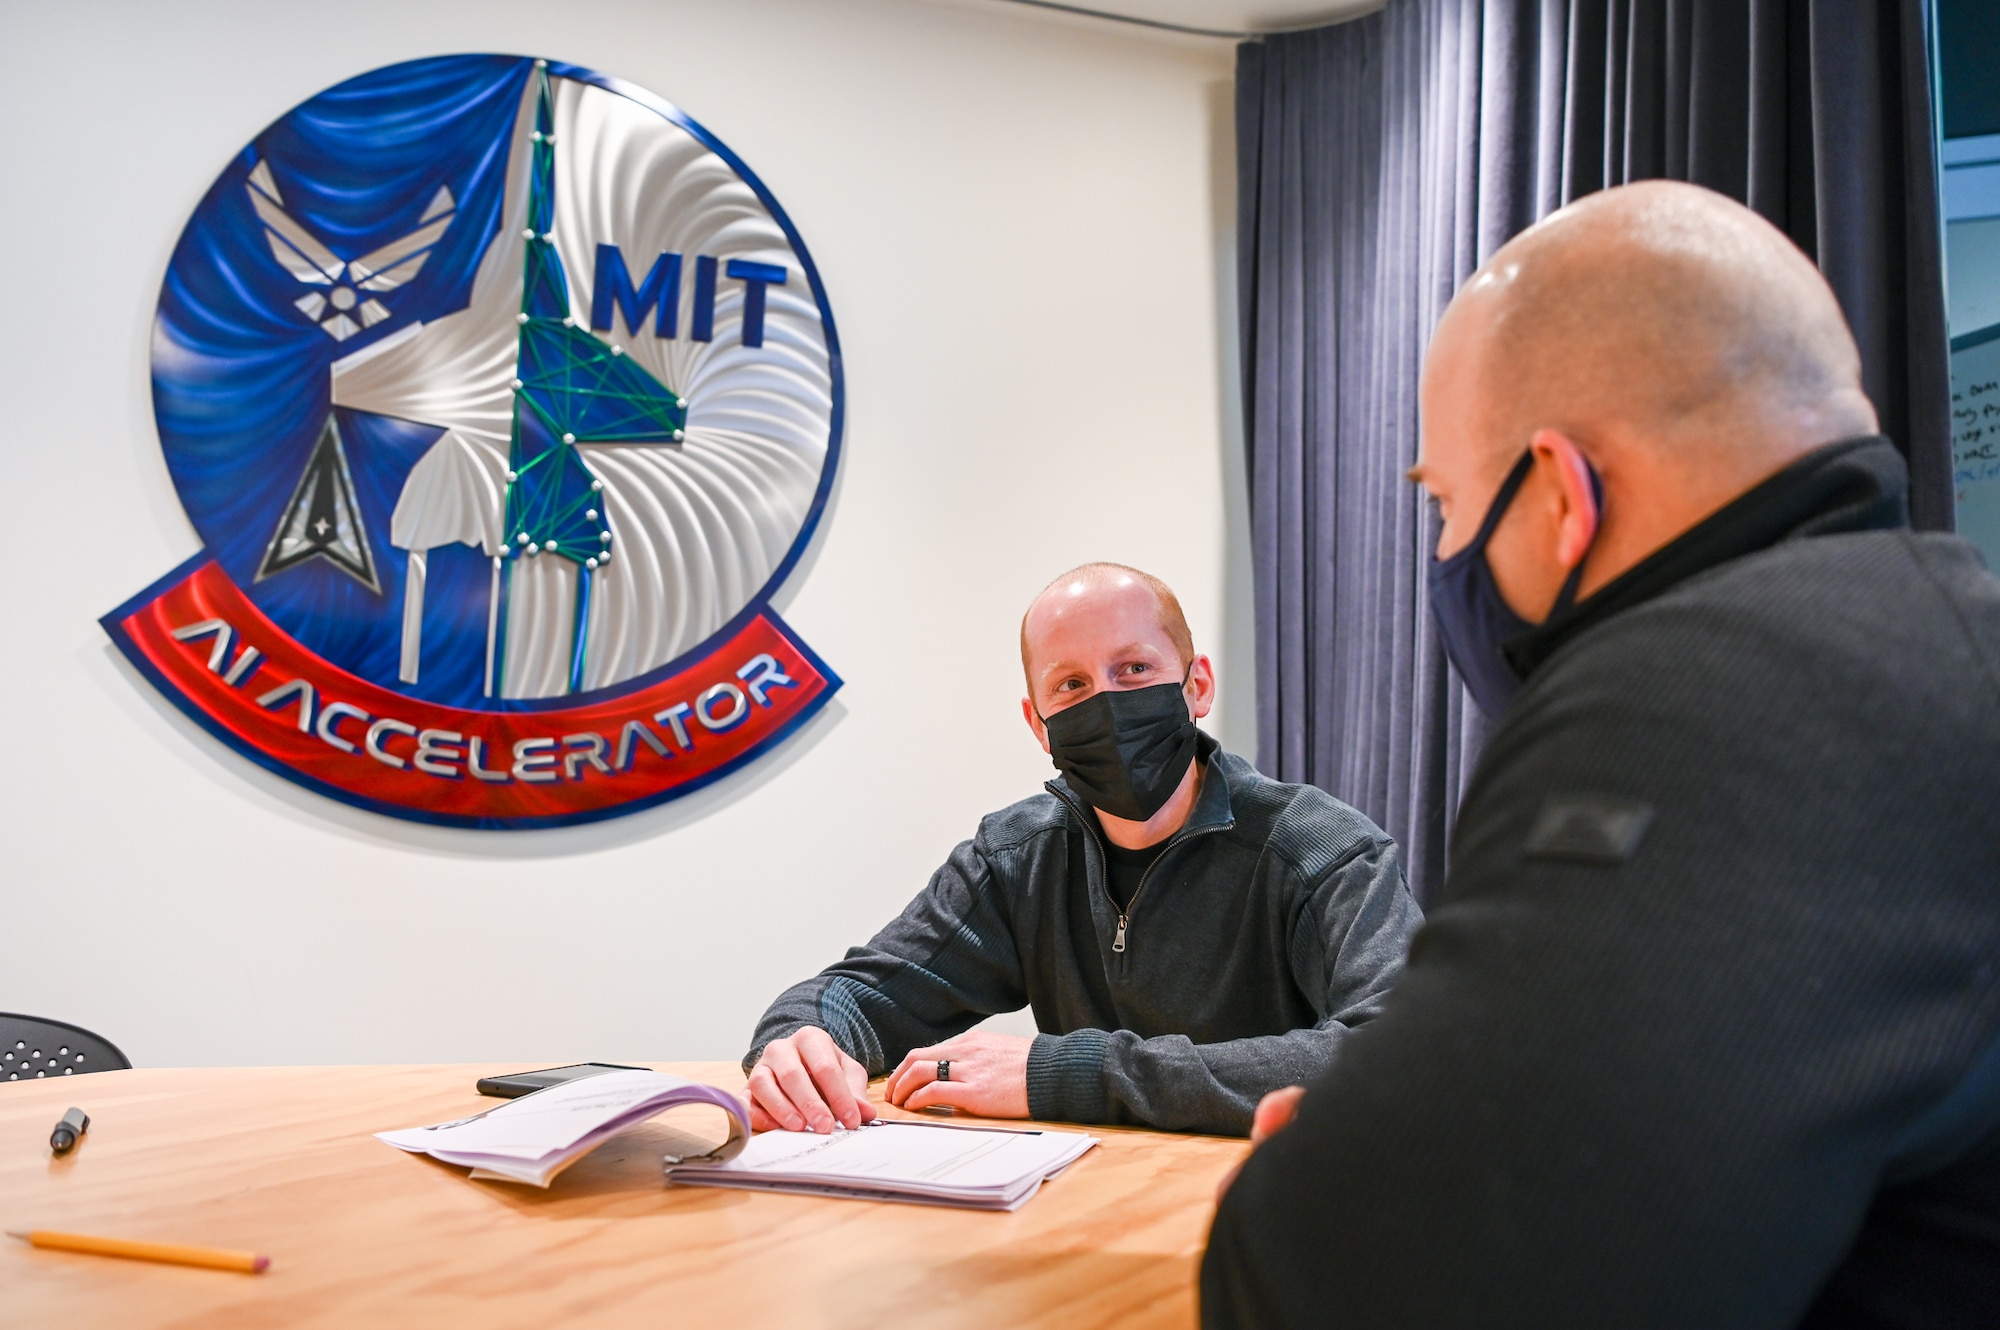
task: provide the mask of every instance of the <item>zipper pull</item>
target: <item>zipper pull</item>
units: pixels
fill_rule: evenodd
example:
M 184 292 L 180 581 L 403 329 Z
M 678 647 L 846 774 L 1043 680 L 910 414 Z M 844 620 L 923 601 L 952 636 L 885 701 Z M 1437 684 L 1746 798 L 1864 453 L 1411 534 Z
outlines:
M 1126 949 L 1126 939 L 1127 917 L 1121 913 L 1118 920 L 1117 929 L 1112 948 L 1115 953 L 1123 953 Z

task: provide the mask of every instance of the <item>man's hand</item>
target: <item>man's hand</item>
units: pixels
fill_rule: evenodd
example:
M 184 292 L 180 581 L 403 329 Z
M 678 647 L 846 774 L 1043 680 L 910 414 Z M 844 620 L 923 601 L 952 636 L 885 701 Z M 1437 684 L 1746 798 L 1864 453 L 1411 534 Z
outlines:
M 1294 1085 L 1273 1091 L 1262 1097 L 1253 1115 L 1251 1138 L 1253 1145 L 1260 1143 L 1289 1125 L 1295 1119 L 1299 1105 L 1306 1092 L 1305 1087 Z
M 825 1030 L 809 1026 L 766 1045 L 748 1080 L 753 1131 L 778 1129 L 829 1133 L 837 1126 L 854 1128 L 878 1115 L 867 1097 L 868 1071 L 857 1061 L 845 1053 Z
M 937 1045 L 911 1051 L 890 1077 L 886 1091 L 889 1102 L 912 1111 L 934 1105 L 947 1105 L 964 1112 L 992 1118 L 1024 1118 L 1028 1116 L 1027 1063 L 1033 1040 L 1027 1037 L 974 1031 Z M 938 1062 L 950 1061 L 949 1080 L 937 1080 Z
M 1306 1092 L 1305 1087 L 1294 1085 L 1270 1092 L 1262 1097 L 1254 1112 L 1250 1139 L 1254 1147 L 1286 1127 L 1295 1119 L 1299 1105 Z M 1216 1189 L 1218 1204 L 1241 1172 L 1245 1160 L 1237 1163 L 1223 1178 Z

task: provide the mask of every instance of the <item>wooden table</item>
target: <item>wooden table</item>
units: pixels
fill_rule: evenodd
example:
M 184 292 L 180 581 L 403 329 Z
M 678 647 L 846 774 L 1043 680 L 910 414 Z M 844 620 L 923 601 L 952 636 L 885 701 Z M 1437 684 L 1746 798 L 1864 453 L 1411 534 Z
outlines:
M 467 1180 L 466 1171 L 392 1149 L 371 1133 L 449 1119 L 493 1104 L 471 1088 L 490 1066 L 134 1070 L 0 1086 L 0 1229 L 46 1228 L 261 1251 L 274 1260 L 266 1275 L 251 1276 L 44 1251 L 0 1237 L 0 1327 L 423 1327 L 772 1326 L 776 1327 L 1193 1326 L 1194 1279 L 1218 1181 L 1246 1150 L 1242 1141 L 1094 1128 L 1104 1142 L 1013 1214 L 664 1186 L 660 1157 L 689 1134 L 720 1140 L 722 1113 L 709 1107 L 678 1110 L 608 1142 L 543 1190 Z M 51 1127 L 72 1103 L 91 1114 L 90 1132 L 69 1156 L 54 1159 L 46 1146 Z M 740 1090 L 743 1077 L 732 1063 L 659 1064 L 660 1069 Z

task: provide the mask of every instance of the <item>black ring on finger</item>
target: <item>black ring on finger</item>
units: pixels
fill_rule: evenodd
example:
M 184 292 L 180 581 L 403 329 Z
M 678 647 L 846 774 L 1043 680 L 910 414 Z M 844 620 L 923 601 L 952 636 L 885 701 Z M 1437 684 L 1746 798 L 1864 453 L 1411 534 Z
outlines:
M 950 1059 L 939 1060 L 936 1067 L 936 1079 L 940 1081 L 950 1081 Z

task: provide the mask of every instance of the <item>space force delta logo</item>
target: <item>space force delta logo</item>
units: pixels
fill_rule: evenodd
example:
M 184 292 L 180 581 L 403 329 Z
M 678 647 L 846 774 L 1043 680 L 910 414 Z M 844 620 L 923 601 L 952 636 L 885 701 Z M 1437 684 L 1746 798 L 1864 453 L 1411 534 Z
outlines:
M 675 108 L 637 88 L 574 66 L 512 57 L 459 56 L 404 63 L 359 76 L 309 100 L 265 130 L 210 187 L 178 241 L 159 302 L 151 357 L 156 415 L 167 467 L 204 550 L 101 622 L 137 668 L 196 721 L 255 762 L 332 797 L 392 815 L 477 828 L 546 826 L 623 814 L 702 786 L 778 743 L 825 704 L 840 682 L 767 605 L 804 552 L 836 474 L 842 415 L 841 367 L 832 316 L 805 245 L 768 191 L 730 151 Z

